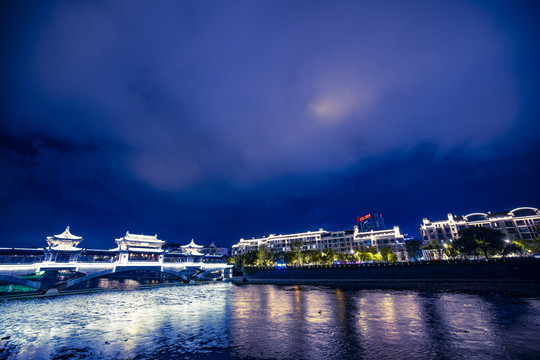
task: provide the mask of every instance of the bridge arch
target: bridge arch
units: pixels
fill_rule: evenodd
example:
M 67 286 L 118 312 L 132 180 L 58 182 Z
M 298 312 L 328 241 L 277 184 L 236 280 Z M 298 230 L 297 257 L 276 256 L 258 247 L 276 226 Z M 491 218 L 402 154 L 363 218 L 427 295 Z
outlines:
M 26 279 L 8 275 L 0 275 L 0 281 L 3 281 L 9 283 L 26 286 L 32 288 L 39 290 L 40 290 L 41 286 L 40 282 L 33 281 Z
M 154 268 L 143 268 L 136 266 L 126 267 L 124 266 L 120 268 L 111 268 L 96 272 L 72 279 L 66 281 L 63 290 L 67 289 L 84 282 L 97 278 L 103 277 L 112 274 L 120 274 L 126 272 L 143 270 L 144 271 L 157 271 L 158 269 Z M 182 280 L 190 280 L 184 275 L 180 272 L 187 270 L 185 269 L 179 272 L 168 270 L 169 269 L 163 270 L 159 269 L 159 273 L 160 272 L 166 274 L 176 277 Z
M 83 276 L 72 279 L 66 281 L 65 284 L 66 285 L 64 289 L 71 287 L 83 282 L 88 281 L 92 279 L 101 277 L 110 274 L 115 273 L 115 269 L 113 268 L 109 268 L 111 269 L 108 269 L 89 274 L 86 274 Z

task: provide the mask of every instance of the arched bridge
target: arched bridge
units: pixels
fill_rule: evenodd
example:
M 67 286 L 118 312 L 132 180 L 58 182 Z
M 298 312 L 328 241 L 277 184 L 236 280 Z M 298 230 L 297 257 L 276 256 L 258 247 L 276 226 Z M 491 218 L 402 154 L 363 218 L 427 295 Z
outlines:
M 18 264 L 14 265 L 6 264 L 0 265 L 0 282 L 26 286 L 44 292 L 53 289 L 64 291 L 69 290 L 79 284 L 97 278 L 136 271 L 160 273 L 184 281 L 204 279 L 209 274 L 219 272 L 219 279 L 226 280 L 230 278 L 232 265 L 222 263 L 183 262 L 179 263 L 145 262 L 140 261 L 125 264 L 115 263 L 78 263 L 74 262 L 68 263 L 39 263 L 24 265 Z M 58 279 L 39 280 L 35 275 L 53 271 L 63 272 L 69 272 L 74 275 L 66 280 Z

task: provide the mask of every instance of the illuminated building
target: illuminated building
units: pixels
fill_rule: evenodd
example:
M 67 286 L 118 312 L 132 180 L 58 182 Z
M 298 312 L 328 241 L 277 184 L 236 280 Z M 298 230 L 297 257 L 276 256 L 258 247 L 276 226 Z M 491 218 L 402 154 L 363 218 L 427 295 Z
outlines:
M 281 252 L 290 251 L 294 244 L 299 244 L 303 250 L 318 250 L 331 249 L 337 252 L 345 253 L 349 254 L 354 253 L 358 250 L 364 250 L 370 246 L 379 250 L 383 246 L 391 249 L 394 253 L 401 254 L 403 259 L 407 258 L 404 238 L 397 226 L 390 230 L 384 230 L 360 232 L 356 225 L 354 229 L 338 231 L 327 231 L 321 228 L 317 231 L 280 235 L 271 234 L 267 237 L 247 239 L 240 239 L 240 242 L 232 246 L 232 256 L 235 256 L 258 250 L 260 246 L 264 245 L 269 251 L 276 252 Z
M 91 280 L 110 276 L 124 279 L 143 275 L 156 281 L 167 280 L 187 282 L 208 279 L 216 280 L 230 278 L 232 265 L 228 265 L 224 256 L 199 253 L 202 247 L 192 242 L 181 247 L 181 252 L 165 252 L 163 248 L 165 241 L 158 239 L 156 235 L 152 236 L 126 233 L 124 237 L 116 239 L 117 248 L 108 250 L 88 249 L 76 247 L 84 238 L 71 234 L 68 226 L 62 234 L 47 237 L 47 247 L 30 249 L 24 248 L 0 248 L 0 283 L 17 284 L 34 291 L 47 291 L 56 294 L 67 289 L 75 289 L 79 286 L 87 286 Z M 26 276 L 32 274 L 32 279 Z
M 83 249 L 76 246 L 84 239 L 82 237 L 71 234 L 69 225 L 67 226 L 64 232 L 58 235 L 48 236 L 46 239 L 48 245 L 45 249 L 45 256 L 44 261 L 49 262 L 75 262 L 80 255 Z
M 198 256 L 202 256 L 204 254 L 198 251 L 203 248 L 203 246 L 195 244 L 193 238 L 190 243 L 186 245 L 182 245 L 181 247 L 184 253 L 188 255 Z
M 109 250 L 80 248 L 76 246 L 83 241 L 83 237 L 72 235 L 68 226 L 62 234 L 46 237 L 48 246 L 43 248 L 0 248 L 0 264 L 27 264 L 46 263 L 51 266 L 52 263 L 67 264 L 111 263 L 122 264 L 147 262 L 161 264 L 161 263 L 190 262 L 215 263 L 225 262 L 227 250 L 216 246 L 212 244 L 205 246 L 196 245 L 193 240 L 189 244 L 170 249 L 164 250 L 165 241 L 158 239 L 156 234 L 152 236 L 127 233 L 124 237 L 116 239 L 117 247 Z
M 420 230 L 423 242 L 426 244 L 433 242 L 443 245 L 458 238 L 458 232 L 472 226 L 485 227 L 499 230 L 504 233 L 507 240 L 530 239 L 540 236 L 540 234 L 535 226 L 540 225 L 540 209 L 529 207 L 521 207 L 508 212 L 484 213 L 473 213 L 463 216 L 458 216 L 448 213 L 448 220 L 432 221 L 424 218 Z
M 203 246 L 200 252 L 207 255 L 214 255 L 227 256 L 228 254 L 228 248 L 223 248 L 216 246 L 213 241 L 211 244 Z
M 384 219 L 380 213 L 374 213 L 372 214 L 368 214 L 357 218 L 358 227 L 360 232 L 367 232 L 372 230 L 376 231 L 381 230 L 386 230 Z
M 129 261 L 163 261 L 163 251 L 162 246 L 165 242 L 165 241 L 157 239 L 157 234 L 153 236 L 134 234 L 130 234 L 128 230 L 125 236 L 115 240 L 118 245 L 118 249 L 120 254 L 120 263 L 126 263 Z

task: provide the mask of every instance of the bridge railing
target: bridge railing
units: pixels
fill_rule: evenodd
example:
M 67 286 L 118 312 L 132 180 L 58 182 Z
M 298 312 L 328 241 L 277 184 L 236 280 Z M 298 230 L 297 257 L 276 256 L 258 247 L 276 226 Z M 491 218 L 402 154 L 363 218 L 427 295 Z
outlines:
M 43 261 L 44 260 L 44 256 L 30 256 L 10 255 L 0 255 L 0 264 L 28 264 L 39 263 Z

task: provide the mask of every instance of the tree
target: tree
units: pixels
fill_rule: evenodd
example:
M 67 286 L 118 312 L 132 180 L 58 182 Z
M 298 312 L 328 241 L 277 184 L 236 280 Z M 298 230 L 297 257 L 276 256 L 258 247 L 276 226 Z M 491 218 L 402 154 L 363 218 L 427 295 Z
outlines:
M 348 261 L 348 255 L 344 253 L 340 252 L 339 252 L 335 255 L 335 259 L 338 261 L 340 261 L 344 262 Z
M 498 230 L 484 227 L 473 227 L 470 227 L 463 230 L 459 231 L 458 235 L 459 237 L 453 242 L 453 246 L 461 253 L 471 255 L 481 253 L 488 259 L 489 258 L 488 253 L 500 253 L 504 247 L 504 234 Z
M 288 257 L 289 252 L 277 252 L 272 255 L 274 255 L 273 258 L 274 263 L 276 263 L 282 265 L 287 264 L 289 256 Z
M 524 239 L 514 240 L 515 244 L 516 243 L 529 252 L 538 253 L 540 252 L 540 237 L 537 236 L 531 239 Z M 540 234 L 540 225 L 535 225 L 534 228 L 534 233 L 536 234 Z
M 272 265 L 273 261 L 273 254 L 268 251 L 265 245 L 261 245 L 258 250 L 256 254 L 256 262 L 255 262 L 257 266 L 267 266 Z
M 374 254 L 370 252 L 363 252 L 362 255 L 362 260 L 365 261 L 373 261 L 374 259 Z
M 380 248 L 380 253 L 385 261 L 389 261 L 389 255 L 394 253 L 392 251 L 392 250 L 384 246 Z
M 248 253 L 233 257 L 230 257 L 228 261 L 229 263 L 233 263 L 235 265 L 235 269 L 241 271 L 245 268 L 245 266 L 255 265 L 257 258 L 257 254 L 258 252 L 253 251 Z
M 444 253 L 450 258 L 454 258 L 458 256 L 459 254 L 459 252 L 453 244 L 449 245 L 445 248 Z
M 418 254 L 423 243 L 419 240 L 411 240 L 405 242 L 407 251 L 409 258 L 413 258 L 416 259 L 418 258 Z
M 398 260 L 398 256 L 395 253 L 391 252 L 388 255 L 387 253 L 387 258 L 388 262 L 393 263 L 394 263 Z
M 303 262 L 306 264 L 313 264 L 319 262 L 317 261 L 319 257 L 319 255 L 318 257 L 319 251 L 313 250 L 305 250 L 303 251 L 302 252 Z
M 373 255 L 371 252 L 363 251 L 358 250 L 355 254 L 354 256 L 356 260 L 363 261 L 373 261 Z
M 518 254 L 523 252 L 523 247 L 518 244 L 514 242 L 509 243 L 505 244 L 501 252 L 502 255 L 505 256 L 512 254 Z
M 442 245 L 438 243 L 434 240 L 433 240 L 428 244 L 420 247 L 421 250 L 440 250 L 442 249 Z
M 323 264 L 331 264 L 335 261 L 336 257 L 336 253 L 332 248 L 328 248 L 321 252 L 321 259 Z
M 377 249 L 373 247 L 367 247 L 365 250 L 365 252 L 368 252 L 374 255 L 378 253 Z
M 540 238 L 536 237 L 538 238 L 528 239 L 524 239 L 514 240 L 514 243 L 518 244 L 520 246 L 524 249 L 531 252 L 536 253 L 540 252 Z
M 302 242 L 298 240 L 291 243 L 291 251 L 292 251 L 294 255 L 292 260 L 293 264 L 298 264 L 302 265 L 303 263 L 304 258 L 302 252 Z
M 374 260 L 379 262 L 383 260 L 383 256 L 379 253 L 377 253 L 373 255 L 373 258 Z
M 310 262 L 314 264 L 321 264 L 322 262 L 322 256 L 320 251 L 313 251 L 310 257 Z

